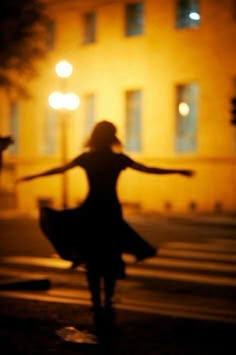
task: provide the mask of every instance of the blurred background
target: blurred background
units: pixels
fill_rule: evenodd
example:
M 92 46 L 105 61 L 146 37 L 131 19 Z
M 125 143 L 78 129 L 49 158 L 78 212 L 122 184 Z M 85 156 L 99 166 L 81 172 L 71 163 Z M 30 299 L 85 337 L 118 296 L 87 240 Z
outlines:
M 83 171 L 77 168 L 63 176 L 55 176 L 36 180 L 26 184 L 15 185 L 16 178 L 59 165 L 81 153 L 84 143 L 94 124 L 104 119 L 114 122 L 118 129 L 118 135 L 122 141 L 124 151 L 137 161 L 156 166 L 193 169 L 197 172 L 194 178 L 188 179 L 178 176 L 158 177 L 127 170 L 123 173 L 118 188 L 121 201 L 123 205 L 163 213 L 236 213 L 235 183 L 236 179 L 236 62 L 236 4 L 234 0 L 215 1 L 207 0 L 112 0 L 45 0 L 1 1 L 1 16 L 0 93 L 1 100 L 0 115 L 0 136 L 13 136 L 14 142 L 3 153 L 0 186 L 0 209 L 34 214 L 39 205 L 45 204 L 57 207 L 78 205 L 86 195 L 87 187 Z

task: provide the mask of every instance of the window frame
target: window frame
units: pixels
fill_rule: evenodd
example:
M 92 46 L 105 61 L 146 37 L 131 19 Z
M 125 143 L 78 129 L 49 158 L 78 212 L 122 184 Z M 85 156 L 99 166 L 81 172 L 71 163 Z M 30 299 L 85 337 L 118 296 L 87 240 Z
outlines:
M 93 128 L 96 121 L 96 97 L 95 93 L 93 93 L 91 92 L 84 95 L 84 118 L 85 116 L 84 125 L 84 133 L 86 137 L 91 133 L 92 128 Z M 90 105 L 92 102 L 92 108 Z
M 131 37 L 140 36 L 144 34 L 144 26 L 145 10 L 145 6 L 144 1 L 133 1 L 125 3 L 125 10 L 124 8 L 125 16 L 125 36 L 127 37 Z M 133 8 L 133 15 L 131 7 L 139 6 L 142 8 L 136 10 L 136 15 L 140 10 L 141 15 L 139 20 L 138 16 L 135 17 L 135 11 Z M 138 24 L 138 20 L 142 21 L 140 22 L 142 23 Z M 131 18 L 133 16 L 133 22 Z M 131 22 L 129 24 L 129 18 Z
M 97 12 L 93 10 L 85 12 L 82 14 L 83 34 L 82 33 L 83 37 L 82 43 L 85 45 L 87 45 L 95 43 L 97 40 Z M 92 29 L 91 27 L 92 24 Z
M 56 35 L 56 23 L 55 19 L 51 19 L 47 22 L 46 31 L 47 31 L 46 36 L 46 47 L 48 51 L 53 51 L 55 49 Z
M 125 91 L 125 148 L 128 152 L 135 153 L 141 153 L 143 146 L 142 137 L 143 103 L 143 90 L 140 88 L 133 89 L 129 89 Z M 134 101 L 138 99 L 134 97 L 139 94 L 139 100 L 136 102 Z M 133 98 L 129 102 L 129 95 L 131 97 L 133 94 Z M 138 137 L 134 137 L 137 135 L 138 133 Z M 134 108 L 131 107 L 134 106 Z
M 59 127 L 59 120 L 58 113 L 56 110 L 49 107 L 46 107 L 45 112 L 43 126 L 43 134 L 42 139 L 43 141 L 42 146 L 41 153 L 46 156 L 52 156 L 56 154 L 57 152 L 57 134 Z
M 199 28 L 201 23 L 201 15 L 200 0 L 176 0 L 176 14 L 175 27 L 178 29 L 191 29 L 189 28 L 195 29 Z M 196 12 L 200 15 L 200 19 L 199 20 L 195 20 L 191 19 L 188 15 L 192 12 Z M 186 9 L 181 9 L 181 2 L 186 2 Z
M 13 144 L 10 145 L 9 149 L 9 153 L 13 155 L 17 155 L 19 152 L 19 147 L 20 131 L 19 133 L 20 125 L 20 106 L 18 101 L 11 101 L 9 107 L 9 127 L 10 135 L 12 136 L 14 140 Z
M 192 82 L 181 83 L 175 84 L 175 130 L 174 141 L 175 153 L 180 154 L 193 154 L 197 152 L 198 125 L 199 113 L 200 89 L 198 81 L 190 81 Z M 179 107 L 180 103 L 187 103 L 190 110 L 188 114 L 184 115 L 179 112 L 180 108 Z M 196 91 L 191 95 L 190 90 Z M 189 93 L 187 93 L 187 89 L 189 86 Z M 189 97 L 189 100 L 185 98 L 183 97 Z M 192 106 L 192 115 L 191 112 L 191 104 Z M 182 87 L 182 95 L 180 91 Z

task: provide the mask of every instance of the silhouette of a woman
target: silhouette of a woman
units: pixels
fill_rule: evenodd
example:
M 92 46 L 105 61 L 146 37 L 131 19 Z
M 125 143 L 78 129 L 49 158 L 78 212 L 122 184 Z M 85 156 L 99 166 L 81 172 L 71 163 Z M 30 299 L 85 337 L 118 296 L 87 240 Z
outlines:
M 125 276 L 125 265 L 122 259 L 122 253 L 129 253 L 135 255 L 138 261 L 156 255 L 156 249 L 139 236 L 125 221 L 122 216 L 121 206 L 117 196 L 116 186 L 119 175 L 126 167 L 142 172 L 152 174 L 179 174 L 190 177 L 193 173 L 189 170 L 164 169 L 155 167 L 150 167 L 136 162 L 123 153 L 114 152 L 114 146 L 121 144 L 116 135 L 116 128 L 111 122 L 103 121 L 96 124 L 86 145 L 88 150 L 81 154 L 66 165 L 54 168 L 38 174 L 24 177 L 17 181 L 26 181 L 36 178 L 62 173 L 75 167 L 81 167 L 85 170 L 89 184 L 89 191 L 85 200 L 78 208 L 59 211 L 48 208 L 41 209 L 40 224 L 43 231 L 56 246 L 63 258 L 72 260 L 75 266 L 81 262 L 86 264 L 88 284 L 90 289 L 95 319 L 95 323 L 103 310 L 112 310 L 112 305 L 116 280 Z M 104 282 L 104 301 L 102 304 L 101 287 L 102 278 Z

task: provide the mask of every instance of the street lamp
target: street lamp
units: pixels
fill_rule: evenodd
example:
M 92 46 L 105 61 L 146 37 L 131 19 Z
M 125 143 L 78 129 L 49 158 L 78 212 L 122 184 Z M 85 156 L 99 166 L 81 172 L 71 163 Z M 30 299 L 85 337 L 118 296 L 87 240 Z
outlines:
M 71 75 L 73 71 L 73 67 L 72 66 L 69 62 L 65 60 L 61 60 L 56 64 L 55 69 L 57 75 L 62 78 L 67 78 Z
M 72 92 L 67 92 L 67 78 L 73 73 L 73 68 L 71 64 L 66 60 L 62 60 L 56 64 L 55 70 L 57 75 L 60 79 L 60 91 L 52 92 L 49 96 L 48 101 L 51 108 L 60 112 L 61 138 L 61 154 L 62 166 L 67 162 L 67 128 L 68 112 L 73 111 L 77 109 L 80 103 L 79 96 Z M 62 176 L 62 205 L 65 209 L 68 205 L 67 180 L 65 172 Z

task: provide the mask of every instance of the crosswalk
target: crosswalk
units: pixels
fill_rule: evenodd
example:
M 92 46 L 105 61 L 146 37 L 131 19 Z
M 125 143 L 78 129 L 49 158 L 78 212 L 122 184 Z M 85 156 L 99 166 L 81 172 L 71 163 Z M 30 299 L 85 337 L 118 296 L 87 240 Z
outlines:
M 160 245 L 156 256 L 137 263 L 133 257 L 129 255 L 122 256 L 127 266 L 127 280 L 121 285 L 118 298 L 118 307 L 125 309 L 168 315 L 212 319 L 236 323 L 236 305 L 234 301 L 236 294 L 236 239 L 218 239 L 209 239 L 205 242 L 182 242 L 178 241 L 166 242 Z M 0 274 L 18 275 L 20 267 L 24 268 L 25 276 L 33 272 L 46 274 L 49 270 L 64 271 L 69 274 L 84 274 L 85 268 L 79 267 L 74 271 L 69 270 L 70 262 L 60 259 L 56 254 L 49 257 L 9 256 L 0 259 Z M 85 285 L 81 283 L 80 289 L 75 292 L 69 284 L 61 288 L 57 285 L 46 294 L 34 296 L 45 300 L 69 302 L 89 303 L 89 295 Z M 125 283 L 130 287 L 130 281 L 134 285 L 133 292 L 127 292 Z M 26 297 L 30 297 L 29 291 Z M 17 270 L 12 267 L 16 266 Z
M 199 243 L 183 242 L 171 242 L 163 243 L 158 250 L 158 254 L 156 257 L 148 259 L 135 267 L 132 264 L 132 259 L 127 255 L 126 260 L 130 262 L 130 269 L 128 270 L 132 275 L 137 274 L 143 275 L 147 277 L 165 278 L 169 280 L 171 279 L 181 281 L 197 282 L 199 283 L 236 287 L 236 240 L 221 240 L 217 239 Z
M 181 280 L 185 281 L 186 279 L 199 281 L 210 283 L 218 283 L 223 285 L 236 286 L 236 240 L 214 239 L 209 241 L 196 243 L 192 242 L 166 242 L 159 246 L 157 255 L 138 263 L 133 256 L 126 254 L 122 255 L 127 267 L 127 276 L 136 276 L 152 278 L 163 278 Z M 10 256 L 0 258 L 0 265 L 14 264 L 17 265 L 63 270 L 69 269 L 71 264 L 69 261 L 63 260 L 55 254 L 50 257 Z M 77 268 L 77 272 L 84 272 L 83 266 Z

